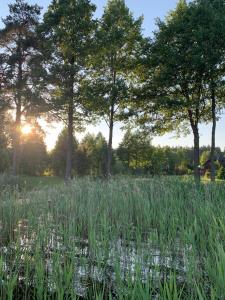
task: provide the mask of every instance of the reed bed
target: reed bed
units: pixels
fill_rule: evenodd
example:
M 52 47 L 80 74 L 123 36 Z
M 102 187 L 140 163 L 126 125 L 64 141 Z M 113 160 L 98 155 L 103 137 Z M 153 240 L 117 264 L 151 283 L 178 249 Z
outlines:
M 122 178 L 113 179 L 108 182 L 102 180 L 76 179 L 69 185 L 62 184 L 31 191 L 20 190 L 7 186 L 0 192 L 0 299 L 137 299 L 225 299 L 225 183 L 203 184 L 197 187 L 191 180 L 170 177 L 148 179 Z

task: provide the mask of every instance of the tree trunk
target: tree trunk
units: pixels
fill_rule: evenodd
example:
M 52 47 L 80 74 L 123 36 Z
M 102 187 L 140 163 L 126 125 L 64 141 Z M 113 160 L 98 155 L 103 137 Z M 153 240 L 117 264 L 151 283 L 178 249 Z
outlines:
M 188 113 L 191 126 L 194 137 L 194 178 L 197 185 L 201 184 L 200 183 L 200 168 L 199 170 L 200 162 L 200 155 L 199 136 L 198 121 L 195 121 L 194 120 L 192 110 L 189 110 Z M 197 120 L 198 120 L 198 116 L 197 115 Z
M 16 109 L 16 120 L 14 125 L 13 144 L 13 159 L 12 170 L 12 174 L 13 176 L 17 176 L 19 171 L 19 167 L 20 153 L 21 150 L 20 145 L 21 125 L 21 103 L 19 102 Z
M 68 110 L 68 126 L 67 145 L 66 162 L 66 166 L 65 181 L 67 182 L 72 179 L 72 168 L 73 144 L 73 118 L 74 112 L 73 101 L 73 97 L 71 97 Z
M 22 101 L 21 91 L 22 89 L 22 61 L 20 57 L 18 69 L 17 84 L 16 106 L 16 120 L 14 126 L 13 146 L 13 155 L 12 174 L 15 176 L 17 176 L 19 172 L 19 168 L 20 154 L 21 149 L 20 145 L 21 129 Z
M 214 85 L 212 85 L 211 90 L 211 97 L 212 105 L 211 109 L 212 115 L 212 128 L 211 145 L 211 151 L 210 155 L 211 165 L 210 173 L 211 181 L 214 182 L 215 180 L 215 174 L 216 176 L 215 167 L 215 142 L 216 124 L 216 107 L 215 90 Z
M 111 106 L 110 114 L 109 131 L 108 149 L 107 154 L 107 171 L 106 176 L 108 180 L 111 176 L 111 172 L 112 158 L 112 143 L 113 135 L 114 119 L 114 105 Z
M 193 132 L 194 136 L 194 176 L 196 184 L 198 184 L 199 186 L 200 180 L 200 171 L 199 167 L 200 163 L 200 155 L 199 138 L 199 133 L 198 126 L 196 126 Z
M 107 181 L 111 176 L 112 158 L 112 144 L 113 136 L 114 118 L 114 108 L 116 96 L 116 92 L 115 88 L 116 82 L 116 72 L 114 68 L 114 59 L 113 57 L 111 58 L 112 62 L 112 71 L 111 69 L 113 83 L 112 94 L 110 111 L 109 126 L 109 138 L 108 143 L 107 162 L 107 171 L 106 175 Z

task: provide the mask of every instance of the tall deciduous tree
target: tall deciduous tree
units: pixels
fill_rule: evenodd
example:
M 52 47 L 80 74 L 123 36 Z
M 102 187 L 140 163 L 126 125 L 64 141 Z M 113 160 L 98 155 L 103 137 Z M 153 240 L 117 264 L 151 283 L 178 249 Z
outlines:
M 86 83 L 86 95 L 93 103 L 92 108 L 99 116 L 104 118 L 109 128 L 108 148 L 107 169 L 106 174 L 109 178 L 111 173 L 112 153 L 113 129 L 116 121 L 120 121 L 127 117 L 126 112 L 130 98 L 129 95 L 129 88 L 131 84 L 132 73 L 136 65 L 137 58 L 142 42 L 142 36 L 141 32 L 142 18 L 134 19 L 132 14 L 126 5 L 124 0 L 109 0 L 107 4 L 102 17 L 99 21 L 98 29 L 96 35 L 96 52 L 92 55 L 91 66 L 92 68 L 89 74 L 89 79 Z
M 222 101 L 224 97 L 224 82 L 225 60 L 225 4 L 224 0 L 198 0 L 189 5 L 195 22 L 195 26 L 192 31 L 192 34 L 198 46 L 198 50 L 202 55 L 202 64 L 205 68 L 204 77 L 205 85 L 208 90 L 208 94 L 211 104 L 211 122 L 212 120 L 211 151 L 210 157 L 211 163 L 211 180 L 215 182 L 215 150 L 216 142 L 215 140 L 216 126 L 218 114 L 222 107 Z
M 52 51 L 52 55 L 49 61 L 49 66 L 51 97 L 51 106 L 63 119 L 66 114 L 66 121 L 68 133 L 67 135 L 68 139 L 65 177 L 66 182 L 71 179 L 72 171 L 72 156 L 74 125 L 80 122 L 84 117 L 83 112 L 87 113 L 84 108 L 82 100 L 80 96 L 80 84 L 82 79 L 85 75 L 85 71 L 86 61 L 91 49 L 92 40 L 95 23 L 93 19 L 93 14 L 95 10 L 95 6 L 88 0 L 53 0 L 47 12 L 44 17 L 43 32 L 45 33 L 45 37 L 50 43 Z
M 180 0 L 176 8 L 167 18 L 164 22 L 158 20 L 158 29 L 155 33 L 151 48 L 149 60 L 146 62 L 149 67 L 148 75 L 150 79 L 142 85 L 148 86 L 153 90 L 152 97 L 156 99 L 149 101 L 145 101 L 145 110 L 143 116 L 143 122 L 147 120 L 146 115 L 154 113 L 153 119 L 151 115 L 150 121 L 153 120 L 156 127 L 172 130 L 183 129 L 188 123 L 193 134 L 194 140 L 194 171 L 196 182 L 200 182 L 200 176 L 199 167 L 200 161 L 199 138 L 199 123 L 209 119 L 209 109 L 205 79 L 205 64 L 202 50 L 199 46 L 199 35 L 201 35 L 201 30 L 199 30 L 199 18 L 191 5 L 187 4 L 185 0 Z
M 18 172 L 19 165 L 21 130 L 21 120 L 24 115 L 40 105 L 40 99 L 39 95 L 40 89 L 40 82 L 38 82 L 39 74 L 41 70 L 40 58 L 41 56 L 38 50 L 38 40 L 36 30 L 38 23 L 40 12 L 40 7 L 36 5 L 29 5 L 23 0 L 16 0 L 14 4 L 9 5 L 9 10 L 10 14 L 3 20 L 4 27 L 0 32 L 0 61 L 2 66 L 0 75 L 3 80 L 1 83 L 1 92 L 3 103 L 10 99 L 12 108 L 15 109 L 15 118 L 13 144 L 13 163 L 12 170 L 15 176 Z

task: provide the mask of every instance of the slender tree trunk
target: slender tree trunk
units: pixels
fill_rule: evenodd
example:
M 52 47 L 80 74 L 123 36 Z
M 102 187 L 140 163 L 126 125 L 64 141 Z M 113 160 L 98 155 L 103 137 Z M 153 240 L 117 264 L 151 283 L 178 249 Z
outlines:
M 16 105 L 16 118 L 14 126 L 13 146 L 13 158 L 12 169 L 12 173 L 14 176 L 18 175 L 19 169 L 20 153 L 21 149 L 20 145 L 21 129 L 21 125 L 22 105 L 22 98 L 21 94 L 22 86 L 22 61 L 20 58 L 19 62 L 18 71 L 17 82 L 17 86 Z
M 107 179 L 109 179 L 111 175 L 112 156 L 112 144 L 113 136 L 114 118 L 114 105 L 112 105 L 111 108 L 110 113 L 109 130 L 109 138 L 108 143 L 107 160 L 107 171 L 106 175 Z
M 199 131 L 197 125 L 196 127 L 193 133 L 194 133 L 194 175 L 196 184 L 199 184 L 200 182 L 200 171 L 199 167 L 200 163 L 200 154 L 199 137 Z
M 189 117 L 189 118 L 192 130 L 194 137 L 194 176 L 196 184 L 199 185 L 200 183 L 200 168 L 199 170 L 200 162 L 200 142 L 199 133 L 198 124 L 197 120 L 195 123 L 192 112 L 191 110 L 188 111 Z
M 67 141 L 67 145 L 66 162 L 66 166 L 65 181 L 67 182 L 72 179 L 72 168 L 73 144 L 73 118 L 74 112 L 73 101 L 73 97 L 71 97 L 68 110 L 68 128 Z
M 0 138 L 4 133 L 4 126 L 5 120 L 4 109 L 3 109 L 1 110 L 0 111 Z
M 12 170 L 12 174 L 13 176 L 17 176 L 19 171 L 20 151 L 21 151 L 20 144 L 21 126 L 21 104 L 20 102 L 17 106 L 16 113 L 16 120 L 14 126 L 13 146 L 13 159 Z
M 212 127 L 211 144 L 211 154 L 210 152 L 211 168 L 210 173 L 211 181 L 214 182 L 215 180 L 216 171 L 215 170 L 215 142 L 216 124 L 216 104 L 215 93 L 215 89 L 214 85 L 212 85 L 211 90 L 211 98 L 212 104 L 211 104 L 212 122 Z
M 107 169 L 106 177 L 108 180 L 111 176 L 112 158 L 112 144 L 113 136 L 114 118 L 114 108 L 116 96 L 115 88 L 116 82 L 116 72 L 114 68 L 114 57 L 111 58 L 112 64 L 112 71 L 111 69 L 113 83 L 112 94 L 111 105 L 110 109 L 109 128 L 109 138 L 108 142 L 107 161 Z

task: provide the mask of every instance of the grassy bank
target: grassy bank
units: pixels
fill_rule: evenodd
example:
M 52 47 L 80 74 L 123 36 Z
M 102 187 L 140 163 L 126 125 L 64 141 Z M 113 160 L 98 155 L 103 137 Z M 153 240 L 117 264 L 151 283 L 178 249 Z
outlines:
M 87 179 L 77 180 L 68 186 L 61 184 L 43 187 L 35 191 L 18 191 L 7 187 L 1 192 L 0 207 L 0 299 L 52 299 L 217 299 L 224 299 L 225 295 L 225 184 L 204 184 L 197 189 L 193 183 L 188 180 L 184 181 L 173 177 L 138 180 L 128 178 L 112 180 L 108 183 L 104 181 Z
M 43 187 L 50 186 L 58 185 L 63 183 L 63 179 L 58 177 L 42 176 L 30 177 L 32 176 L 14 176 L 7 174 L 0 174 L 0 190 L 6 189 L 7 188 L 16 189 L 21 191 L 38 190 L 42 189 Z

